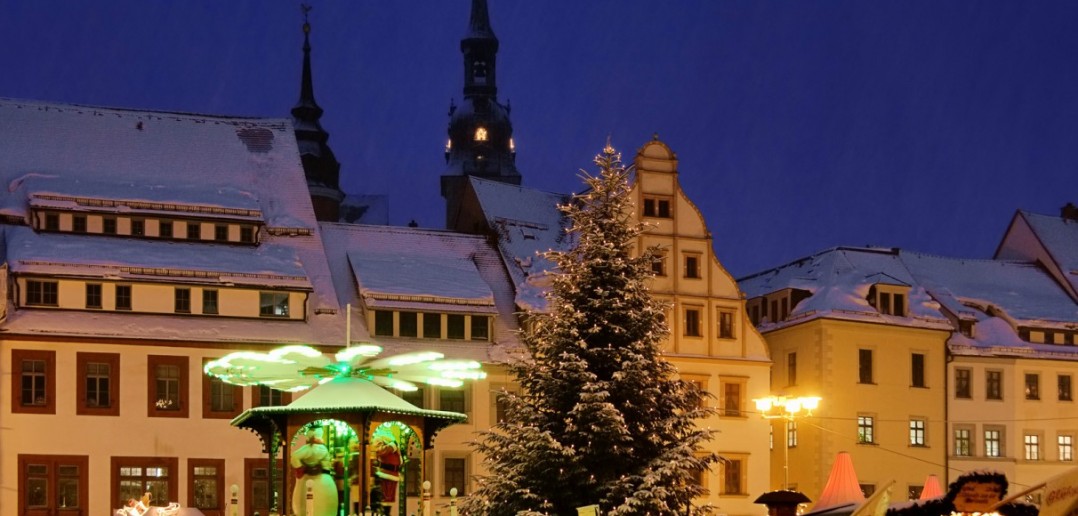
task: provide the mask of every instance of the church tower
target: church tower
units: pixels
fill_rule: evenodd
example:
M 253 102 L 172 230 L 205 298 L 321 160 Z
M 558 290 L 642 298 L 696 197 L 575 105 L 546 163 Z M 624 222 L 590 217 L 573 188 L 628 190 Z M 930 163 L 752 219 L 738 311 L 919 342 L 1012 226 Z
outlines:
M 468 175 L 518 185 L 522 182 L 515 165 L 515 149 L 512 137 L 512 126 L 509 118 L 510 107 L 497 101 L 496 70 L 496 56 L 499 43 L 491 27 L 486 0 L 472 0 L 468 31 L 460 44 L 464 65 L 464 96 L 460 106 L 450 105 L 449 116 L 448 141 L 445 152 L 447 167 L 441 178 L 441 195 L 447 200 L 446 228 L 454 228 L 460 213 Z
M 314 99 L 310 55 L 311 48 L 309 43 L 310 25 L 307 19 L 310 6 L 303 6 L 304 14 L 303 30 L 304 34 L 303 59 L 300 98 L 291 111 L 300 155 L 317 220 L 335 222 L 339 221 L 340 205 L 345 196 L 339 185 L 339 177 L 340 165 L 327 143 L 329 135 L 322 127 L 319 121 L 323 112 Z

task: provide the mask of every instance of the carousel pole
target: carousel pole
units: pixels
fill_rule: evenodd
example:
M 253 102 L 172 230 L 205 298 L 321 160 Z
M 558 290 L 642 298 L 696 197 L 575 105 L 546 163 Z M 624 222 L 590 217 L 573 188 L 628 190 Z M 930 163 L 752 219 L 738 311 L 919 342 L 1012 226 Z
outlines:
M 360 464 L 361 474 L 360 495 L 361 507 L 367 507 L 369 504 L 369 498 L 368 476 L 370 467 L 370 463 L 368 455 L 368 449 L 370 418 L 371 413 L 363 413 L 363 424 L 361 440 L 361 459 Z

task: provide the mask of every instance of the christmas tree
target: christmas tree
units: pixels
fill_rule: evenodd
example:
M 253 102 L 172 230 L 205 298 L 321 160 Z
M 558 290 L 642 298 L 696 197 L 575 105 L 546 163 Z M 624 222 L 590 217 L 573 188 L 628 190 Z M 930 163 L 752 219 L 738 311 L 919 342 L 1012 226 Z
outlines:
M 712 434 L 695 426 L 695 420 L 711 413 L 700 403 L 705 394 L 693 384 L 679 379 L 673 366 L 662 358 L 661 341 L 666 334 L 663 304 L 650 295 L 647 284 L 656 249 L 633 250 L 642 227 L 633 221 L 628 170 L 622 165 L 619 154 L 608 144 L 595 160 L 600 172 L 595 176 L 582 172 L 588 190 L 560 208 L 569 219 L 571 249 L 548 252 L 556 266 L 546 312 L 529 314 L 522 338 L 530 356 L 509 366 L 521 386 L 520 394 L 501 392 L 506 418 L 474 442 L 491 474 L 480 479 L 478 489 L 463 502 L 465 514 L 515 515 L 520 514 L 576 514 L 576 507 L 598 505 L 602 514 L 685 514 L 693 498 L 703 492 L 695 478 L 719 458 L 700 449 Z

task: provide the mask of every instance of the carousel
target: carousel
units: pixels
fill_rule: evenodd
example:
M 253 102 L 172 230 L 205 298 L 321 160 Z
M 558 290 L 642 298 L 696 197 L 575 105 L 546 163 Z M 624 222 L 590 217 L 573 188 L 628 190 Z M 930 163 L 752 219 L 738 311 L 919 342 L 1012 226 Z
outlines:
M 233 385 L 263 385 L 286 392 L 306 392 L 287 406 L 265 406 L 248 409 L 231 421 L 231 425 L 257 433 L 269 462 L 269 486 L 280 485 L 276 475 L 283 474 L 284 488 L 278 493 L 268 488 L 266 505 L 279 513 L 301 516 L 343 516 L 353 514 L 409 514 L 407 497 L 428 475 L 423 452 L 431 447 L 435 434 L 445 427 L 466 420 L 466 414 L 418 408 L 386 389 L 415 392 L 420 384 L 452 388 L 462 386 L 465 380 L 485 378 L 478 361 L 446 360 L 440 352 L 419 352 L 381 357 L 382 347 L 370 344 L 349 346 L 336 354 L 333 360 L 311 346 L 289 346 L 266 353 L 238 352 L 208 363 L 203 371 Z

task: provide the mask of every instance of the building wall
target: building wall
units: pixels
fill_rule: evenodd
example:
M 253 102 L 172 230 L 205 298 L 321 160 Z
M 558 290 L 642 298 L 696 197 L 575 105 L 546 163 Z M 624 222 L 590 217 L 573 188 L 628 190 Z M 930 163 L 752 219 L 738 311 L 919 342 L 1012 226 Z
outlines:
M 774 361 L 772 390 L 788 396 L 818 396 L 823 398 L 813 416 L 797 419 L 797 444 L 789 450 L 789 480 L 794 487 L 816 501 L 825 485 L 837 452 L 849 452 L 861 484 L 880 486 L 891 480 L 896 481 L 893 499 L 904 500 L 909 486 L 920 486 L 931 473 L 945 479 L 947 432 L 945 425 L 945 341 L 949 332 L 907 327 L 820 318 L 767 332 L 766 336 Z M 771 485 L 777 488 L 783 484 L 784 429 L 780 419 L 773 422 L 774 450 L 772 457 Z M 872 350 L 872 383 L 860 383 L 860 353 L 861 349 Z M 924 354 L 924 387 L 912 386 L 912 354 Z M 873 417 L 873 443 L 859 442 L 858 417 Z M 910 424 L 915 419 L 925 422 L 924 445 L 911 445 Z M 792 382 L 788 365 L 791 353 L 796 353 L 796 371 Z
M 948 454 L 951 461 L 950 481 L 963 472 L 978 469 L 992 469 L 1004 472 L 1014 486 L 1033 486 L 1075 465 L 1074 447 L 1078 434 L 1078 421 L 1070 416 L 1075 413 L 1074 382 L 1078 374 L 1072 362 L 994 357 L 956 356 L 947 369 L 951 386 L 947 395 L 949 402 Z M 998 457 L 992 457 L 986 448 L 985 432 L 992 429 L 1002 430 L 1001 450 Z M 987 374 L 990 370 L 1002 374 L 1002 400 L 988 397 Z M 967 371 L 971 380 L 969 397 L 960 396 L 955 387 L 957 370 Z M 968 430 L 971 438 L 968 455 L 960 454 L 955 432 L 962 429 Z M 1060 399 L 1059 376 L 1069 377 L 1071 384 L 1070 399 Z M 1026 393 L 1025 374 L 1035 375 L 1039 380 L 1039 392 Z M 1071 442 L 1069 458 L 1065 447 L 1060 446 L 1060 436 Z M 1034 436 L 1036 445 L 1027 450 L 1026 436 Z
M 203 398 L 202 367 L 204 359 L 226 355 L 228 350 L 211 347 L 192 347 L 168 343 L 142 344 L 127 342 L 92 342 L 60 339 L 49 341 L 6 338 L 0 341 L 0 369 L 4 377 L 0 384 L 0 482 L 0 514 L 18 514 L 19 457 L 29 455 L 61 455 L 88 457 L 88 498 L 85 514 L 111 514 L 120 504 L 112 498 L 113 481 L 112 460 L 116 457 L 175 459 L 179 471 L 171 472 L 181 505 L 189 506 L 190 459 L 224 459 L 224 471 L 221 476 L 226 502 L 231 484 L 244 487 L 244 459 L 265 459 L 259 439 L 252 433 L 229 426 L 230 417 L 210 418 L 203 417 L 202 402 Z M 78 415 L 78 391 L 77 356 L 81 352 L 119 354 L 119 409 L 117 415 Z M 13 389 L 18 374 L 12 363 L 13 350 L 55 352 L 55 414 L 18 413 L 13 411 L 13 403 L 21 393 Z M 177 356 L 187 358 L 185 393 L 189 404 L 186 417 L 149 417 L 149 355 Z M 252 401 L 252 389 L 242 389 L 241 408 L 250 408 Z

